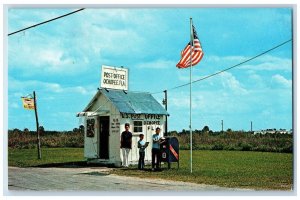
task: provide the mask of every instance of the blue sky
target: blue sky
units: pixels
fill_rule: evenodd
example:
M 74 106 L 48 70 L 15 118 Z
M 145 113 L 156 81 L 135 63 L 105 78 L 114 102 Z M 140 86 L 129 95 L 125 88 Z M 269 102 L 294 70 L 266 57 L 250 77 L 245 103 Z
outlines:
M 192 17 L 204 51 L 204 56 L 201 62 L 193 68 L 193 80 L 206 76 L 243 61 L 292 38 L 291 17 L 292 10 L 288 8 L 186 8 L 152 9 L 148 8 L 114 9 L 94 9 L 88 8 L 81 12 L 8 37 L 8 128 L 35 129 L 34 111 L 23 110 L 20 97 L 36 91 L 38 100 L 39 122 L 48 130 L 70 130 L 80 125 L 79 119 L 75 117 L 76 113 L 82 111 L 96 92 L 100 82 L 101 65 L 129 67 L 129 91 L 161 92 L 153 95 L 160 103 L 164 95 L 163 90 L 168 89 L 169 100 L 168 108 L 169 116 L 169 130 L 180 130 L 189 128 L 189 86 L 171 90 L 174 87 L 189 82 L 189 69 L 179 69 L 175 67 L 180 58 L 180 53 L 189 40 L 189 18 Z M 292 43 L 290 42 L 280 48 L 238 67 L 208 79 L 193 84 L 192 103 L 193 129 L 202 129 L 206 124 L 213 130 L 221 130 L 221 120 L 224 120 L 224 129 L 249 130 L 251 120 L 254 130 L 270 128 L 292 128 Z M 75 9 L 32 9 L 10 8 L 7 15 L 9 33 L 72 11 Z

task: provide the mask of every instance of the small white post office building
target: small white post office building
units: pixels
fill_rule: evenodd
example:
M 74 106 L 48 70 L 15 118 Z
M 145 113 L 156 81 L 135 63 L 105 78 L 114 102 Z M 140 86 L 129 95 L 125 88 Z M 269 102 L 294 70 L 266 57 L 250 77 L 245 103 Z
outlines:
M 105 89 L 99 89 L 98 91 L 83 111 L 77 114 L 78 117 L 82 117 L 85 128 L 84 147 L 84 157 L 90 162 L 112 164 L 116 166 L 120 166 L 122 161 L 122 155 L 120 147 L 120 140 L 121 134 L 125 129 L 125 123 L 130 123 L 130 130 L 133 134 L 132 141 L 132 149 L 129 155 L 129 164 L 135 164 L 138 162 L 139 154 L 139 150 L 137 147 L 137 143 L 139 139 L 139 134 L 144 134 L 144 139 L 146 142 L 150 142 L 145 154 L 145 162 L 151 162 L 152 135 L 155 134 L 155 127 L 161 127 L 161 136 L 163 136 L 166 118 L 168 114 L 161 104 L 156 101 L 150 93 L 142 92 L 134 92 L 121 90 Z

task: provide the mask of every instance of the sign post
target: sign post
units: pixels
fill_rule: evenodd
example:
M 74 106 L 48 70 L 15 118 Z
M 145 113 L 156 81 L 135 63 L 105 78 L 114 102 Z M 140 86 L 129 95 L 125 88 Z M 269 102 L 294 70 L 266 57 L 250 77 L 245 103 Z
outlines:
M 41 159 L 41 150 L 39 130 L 38 114 L 37 111 L 36 96 L 35 91 L 33 91 L 34 100 L 34 104 L 35 116 L 36 120 L 37 136 L 37 143 L 38 155 L 38 159 Z
M 34 90 L 33 93 L 33 99 L 31 94 L 26 96 L 27 97 L 21 97 L 22 99 L 23 104 L 23 108 L 29 110 L 34 110 L 35 112 L 36 123 L 37 133 L 37 143 L 38 155 L 38 159 L 41 159 L 41 148 L 40 141 L 39 128 L 38 115 L 37 110 L 36 95 Z

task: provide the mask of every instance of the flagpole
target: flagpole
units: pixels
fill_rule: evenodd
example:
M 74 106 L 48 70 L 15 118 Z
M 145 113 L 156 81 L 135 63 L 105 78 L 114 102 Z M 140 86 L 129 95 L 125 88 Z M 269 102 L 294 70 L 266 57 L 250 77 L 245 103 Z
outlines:
M 191 38 L 190 51 L 190 126 L 189 124 L 190 130 L 190 170 L 192 174 L 192 97 L 191 92 L 192 94 L 192 81 L 191 83 L 192 75 L 192 48 L 193 42 L 192 33 L 193 35 L 192 30 L 192 18 L 190 18 L 190 34 Z

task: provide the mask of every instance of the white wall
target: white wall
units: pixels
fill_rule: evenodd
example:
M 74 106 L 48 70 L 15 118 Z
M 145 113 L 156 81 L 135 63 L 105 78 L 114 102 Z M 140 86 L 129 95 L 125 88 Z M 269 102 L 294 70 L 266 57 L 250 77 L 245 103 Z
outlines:
M 130 130 L 133 134 L 132 141 L 132 148 L 129 154 L 129 161 L 131 164 L 135 164 L 138 162 L 139 156 L 139 151 L 137 141 L 138 143 L 140 132 L 134 132 L 134 122 L 132 121 L 142 121 L 143 123 L 143 130 L 144 138 L 145 142 L 150 142 L 145 152 L 145 161 L 151 161 L 152 138 L 152 135 L 156 133 L 155 132 L 156 127 L 160 127 L 161 131 L 160 135 L 163 136 L 164 128 L 164 122 L 165 118 L 162 115 L 157 119 L 149 117 L 146 119 L 145 115 L 140 115 L 139 118 L 135 118 L 136 115 L 133 115 L 129 114 L 122 117 L 122 115 L 120 116 L 121 118 L 120 135 L 125 129 L 124 127 L 125 123 L 130 123 Z M 122 154 L 120 149 L 121 160 L 122 158 Z
M 98 117 L 101 116 L 110 116 L 111 111 L 113 106 L 109 100 L 104 96 L 100 95 L 96 101 L 94 103 L 89 109 L 88 111 L 89 115 L 94 115 L 92 118 L 96 119 L 95 120 L 95 124 L 94 129 L 95 133 L 94 137 L 87 137 L 87 132 L 86 127 L 85 130 L 84 153 L 84 157 L 89 158 L 98 158 L 100 154 L 99 149 L 99 143 L 100 139 L 99 132 L 99 124 Z M 90 118 L 92 117 L 91 116 L 87 116 L 84 121 L 85 121 L 85 128 L 87 125 L 86 122 L 88 118 Z M 110 112 L 105 112 L 108 111 Z
M 109 145 L 109 156 L 110 162 L 114 162 L 113 163 L 117 162 L 121 163 L 120 150 L 120 131 L 121 131 L 123 126 L 122 126 L 121 122 L 120 115 L 119 111 L 112 105 L 111 104 L 110 115 L 110 126 Z
M 120 140 L 121 134 L 125 129 L 124 127 L 125 123 L 130 123 L 130 130 L 133 134 L 132 143 L 132 149 L 129 155 L 129 160 L 131 164 L 135 164 L 138 162 L 139 154 L 139 150 L 137 144 L 139 137 L 140 132 L 134 132 L 134 125 L 133 121 L 142 121 L 143 125 L 143 132 L 145 141 L 150 143 L 146 150 L 145 155 L 145 161 L 151 161 L 152 136 L 155 132 L 156 127 L 161 127 L 161 136 L 163 136 L 164 128 L 165 116 L 161 115 L 143 115 L 145 114 L 137 115 L 127 114 L 123 115 L 119 113 L 119 112 L 116 108 L 104 95 L 100 95 L 88 111 L 89 112 L 94 111 L 98 109 L 97 114 L 94 118 L 95 118 L 95 136 L 92 138 L 86 136 L 86 130 L 85 128 L 84 154 L 85 158 L 96 158 L 100 156 L 99 147 L 99 129 L 99 125 L 97 117 L 102 116 L 110 116 L 110 121 L 109 128 L 110 126 L 109 143 L 109 162 L 111 163 L 122 162 L 122 153 L 120 147 Z M 84 121 L 85 127 L 87 116 Z

